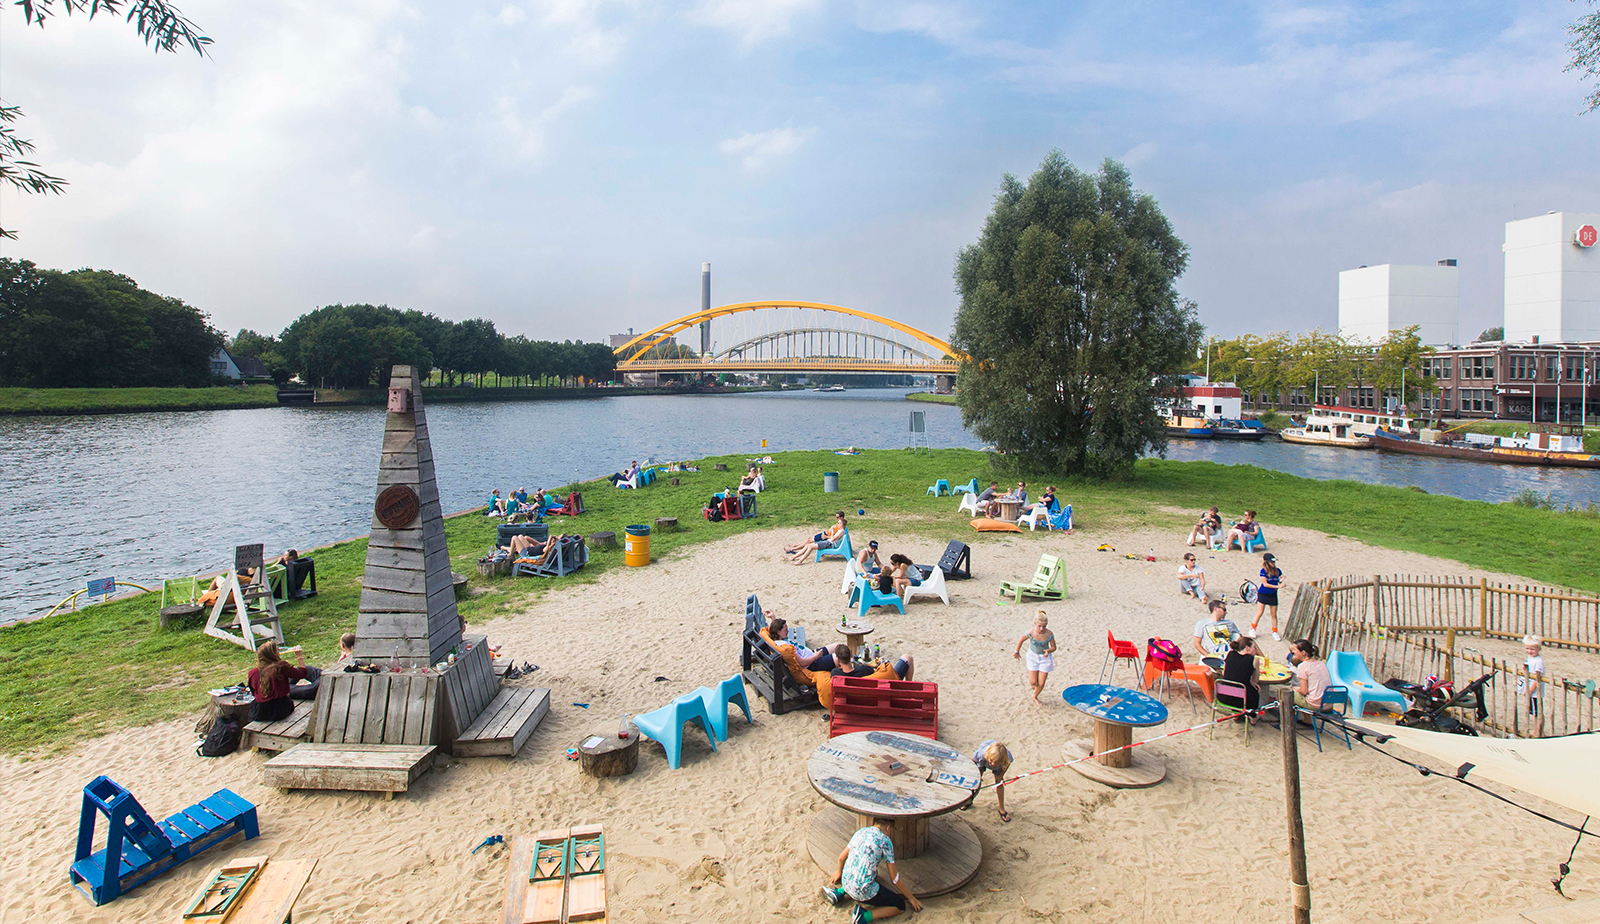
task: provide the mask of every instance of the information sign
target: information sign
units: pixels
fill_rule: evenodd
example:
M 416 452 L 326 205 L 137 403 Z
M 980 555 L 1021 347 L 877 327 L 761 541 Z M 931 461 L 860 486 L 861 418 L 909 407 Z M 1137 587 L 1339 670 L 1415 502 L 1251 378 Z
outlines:
M 87 593 L 91 596 L 100 596 L 104 597 L 115 593 L 115 580 L 111 577 L 87 581 Z

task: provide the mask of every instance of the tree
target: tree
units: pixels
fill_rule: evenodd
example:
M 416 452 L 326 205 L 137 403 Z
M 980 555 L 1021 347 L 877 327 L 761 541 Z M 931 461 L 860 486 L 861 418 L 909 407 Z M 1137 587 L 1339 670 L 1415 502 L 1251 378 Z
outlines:
M 1384 391 L 1405 392 L 1399 396 L 1403 405 L 1409 406 L 1413 395 L 1418 395 L 1425 391 L 1431 392 L 1436 380 L 1423 374 L 1422 357 L 1435 351 L 1421 344 L 1418 325 L 1413 325 L 1403 330 L 1392 331 L 1377 345 L 1372 380 L 1375 386 Z
M 1165 428 L 1154 407 L 1158 393 L 1169 392 L 1202 334 L 1191 303 L 1178 298 L 1174 283 L 1186 265 L 1187 251 L 1152 197 L 1134 191 L 1127 168 L 1108 158 L 1095 176 L 1081 172 L 1053 149 L 1025 185 L 1007 174 L 979 240 L 959 253 L 954 271 L 961 300 L 951 341 L 961 354 L 959 399 L 965 424 L 981 438 L 1028 465 L 1071 473 L 1128 478 L 1136 460 L 1149 448 L 1165 450 Z
M 1572 38 L 1568 45 L 1574 55 L 1563 72 L 1577 71 L 1586 78 L 1600 77 L 1600 10 L 1582 17 L 1567 28 L 1567 32 Z M 1581 113 L 1592 112 L 1600 108 L 1600 88 L 1597 88 L 1584 99 L 1585 106 Z M 1590 0 L 1591 5 L 1596 1 Z
M 1505 338 L 1504 326 L 1499 326 L 1486 329 L 1475 338 L 1475 342 L 1494 342 L 1503 341 Z
M 146 43 L 161 51 L 174 52 L 181 45 L 187 45 L 204 58 L 211 39 L 199 33 L 196 26 L 165 0 L 61 0 L 61 6 L 68 15 L 81 11 L 91 18 L 101 13 L 115 16 L 123 13 Z M 63 192 L 68 181 L 47 174 L 37 165 L 25 159 L 34 148 L 32 142 L 16 136 L 11 125 L 22 115 L 20 107 L 0 105 L 0 180 L 25 193 L 42 194 Z M 15 0 L 22 7 L 25 23 L 38 25 L 42 29 L 54 11 L 56 0 Z M 16 238 L 15 232 L 0 228 L 0 238 Z

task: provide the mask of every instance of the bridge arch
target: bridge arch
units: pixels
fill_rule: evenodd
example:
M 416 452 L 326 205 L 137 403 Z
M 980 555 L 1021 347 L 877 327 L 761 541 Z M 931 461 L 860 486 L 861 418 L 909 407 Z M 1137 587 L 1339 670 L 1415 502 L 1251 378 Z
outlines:
M 679 333 L 703 322 L 747 312 L 777 309 L 809 309 L 840 314 L 883 325 L 931 348 L 920 355 L 931 361 L 927 371 L 953 372 L 955 364 L 965 358 L 947 342 L 924 331 L 883 316 L 843 306 L 803 301 L 756 301 L 725 305 L 683 316 L 638 335 L 614 350 L 619 371 L 625 371 L 641 361 L 650 348 Z M 716 365 L 705 361 L 708 357 L 701 357 L 700 365 Z M 891 342 L 887 338 L 877 337 L 880 341 Z
M 749 338 L 712 355 L 709 359 L 714 362 L 741 359 L 752 350 L 759 352 L 760 347 L 769 344 L 775 345 L 786 338 L 829 335 L 837 332 L 829 328 L 807 327 L 772 331 Z M 929 362 L 944 358 L 931 355 L 927 349 L 869 332 L 851 332 L 851 336 L 863 338 Z

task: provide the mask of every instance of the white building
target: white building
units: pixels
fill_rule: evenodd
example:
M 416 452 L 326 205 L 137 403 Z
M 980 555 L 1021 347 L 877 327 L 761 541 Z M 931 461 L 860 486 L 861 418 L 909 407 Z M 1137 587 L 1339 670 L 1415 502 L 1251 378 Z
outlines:
M 1422 344 L 1440 346 L 1458 343 L 1458 315 L 1459 273 L 1455 260 L 1442 260 L 1435 266 L 1399 265 L 1388 264 L 1343 271 L 1339 273 L 1339 331 L 1342 336 L 1376 343 L 1392 332 L 1417 325 Z
M 1600 213 L 1553 212 L 1535 217 L 1505 223 L 1504 263 L 1504 317 L 1505 337 L 1509 341 L 1536 342 L 1568 342 L 1600 340 L 1600 252 L 1596 229 L 1600 227 Z

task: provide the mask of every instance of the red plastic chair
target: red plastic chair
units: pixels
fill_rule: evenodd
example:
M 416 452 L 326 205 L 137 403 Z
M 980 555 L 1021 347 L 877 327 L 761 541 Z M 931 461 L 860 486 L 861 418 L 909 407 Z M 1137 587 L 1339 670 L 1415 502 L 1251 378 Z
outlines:
M 1138 650 L 1134 643 L 1115 639 L 1112 631 L 1108 630 L 1108 653 L 1102 668 L 1102 683 L 1112 683 L 1116 665 L 1124 660 L 1130 661 L 1134 667 L 1140 690 L 1144 687 Z
M 724 520 L 729 521 L 738 520 L 742 519 L 741 507 L 738 496 L 729 495 L 724 497 L 722 501 L 722 507 Z

